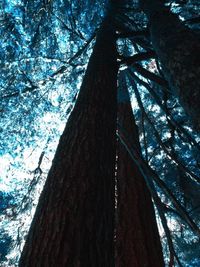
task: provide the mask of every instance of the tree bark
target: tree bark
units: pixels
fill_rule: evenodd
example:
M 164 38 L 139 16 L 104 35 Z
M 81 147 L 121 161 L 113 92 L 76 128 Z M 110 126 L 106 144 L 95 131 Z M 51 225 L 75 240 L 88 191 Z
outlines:
M 161 245 L 153 206 L 150 194 L 143 177 L 139 169 L 130 156 L 122 144 L 118 141 L 117 166 L 117 190 L 118 196 L 117 200 L 116 235 L 116 267 L 142 267 L 146 266 L 163 267 L 164 264 Z M 133 142 L 140 152 L 140 147 L 138 133 L 131 107 L 128 90 L 127 89 L 125 80 L 121 77 L 121 81 L 118 93 L 118 123 L 126 132 Z
M 151 37 L 152 44 L 163 68 L 165 77 L 174 93 L 179 99 L 180 103 L 191 118 L 196 129 L 200 129 L 200 76 L 200 37 L 194 32 L 182 23 L 176 14 L 171 13 L 169 9 L 163 5 L 163 1 L 159 0 L 140 0 L 141 7 L 148 17 Z
M 108 16 L 104 21 L 98 34 L 95 46 L 87 68 L 76 104 L 61 138 L 46 182 L 40 198 L 36 211 L 20 260 L 19 267 L 89 267 L 114 267 L 114 219 L 115 181 L 116 139 L 117 93 L 117 56 L 115 31 Z

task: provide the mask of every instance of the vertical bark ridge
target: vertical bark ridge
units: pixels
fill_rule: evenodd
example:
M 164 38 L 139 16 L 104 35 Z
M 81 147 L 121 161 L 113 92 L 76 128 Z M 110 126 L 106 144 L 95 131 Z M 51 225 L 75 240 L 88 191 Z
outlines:
M 150 194 L 145 183 L 145 181 L 137 166 L 132 160 L 122 144 L 119 141 L 118 146 L 117 188 L 118 190 L 116 233 L 116 267 L 151 267 L 149 266 L 159 267 L 164 266 L 162 251 L 159 235 L 156 222 L 155 214 Z M 118 122 L 122 128 L 124 128 L 135 146 L 140 150 L 137 127 L 133 115 L 128 92 L 125 80 L 120 73 L 120 84 L 118 90 Z
M 114 221 L 114 181 L 116 148 L 115 139 L 117 108 L 117 74 L 118 70 L 117 63 L 116 40 L 115 31 L 108 16 L 104 21 L 98 34 L 95 46 L 86 71 L 77 101 L 61 138 L 46 182 L 38 203 L 36 211 L 20 260 L 19 267 L 89 267 L 114 267 L 114 247 L 113 243 Z

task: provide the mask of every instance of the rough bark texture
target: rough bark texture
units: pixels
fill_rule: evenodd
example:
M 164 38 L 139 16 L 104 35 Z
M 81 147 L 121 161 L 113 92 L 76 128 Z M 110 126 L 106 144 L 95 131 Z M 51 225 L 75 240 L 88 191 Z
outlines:
M 77 102 L 58 145 L 57 151 L 37 208 L 20 261 L 19 267 L 110 267 L 114 266 L 114 244 L 113 240 L 114 224 L 114 177 L 116 152 L 115 139 L 117 108 L 117 59 L 115 34 L 108 17 L 98 34 L 93 53 L 90 59 Z
M 141 6 L 148 17 L 152 43 L 155 50 L 162 64 L 165 77 L 168 81 L 171 88 L 178 97 L 181 105 L 182 105 L 186 112 L 191 118 L 194 124 L 195 128 L 200 129 L 200 52 L 200 36 L 198 35 L 186 26 L 180 21 L 177 15 L 171 13 L 170 10 L 163 5 L 163 1 L 159 0 L 140 0 Z
M 152 200 L 144 179 L 137 166 L 130 157 L 123 145 L 119 141 L 118 148 L 117 186 L 118 190 L 116 233 L 116 267 L 152 267 L 150 266 L 159 267 L 164 266 L 162 251 Z M 122 128 L 123 127 L 133 143 L 140 150 L 137 127 L 135 123 L 133 115 L 128 92 L 125 86 L 121 80 L 122 85 L 119 89 L 118 100 L 118 122 Z

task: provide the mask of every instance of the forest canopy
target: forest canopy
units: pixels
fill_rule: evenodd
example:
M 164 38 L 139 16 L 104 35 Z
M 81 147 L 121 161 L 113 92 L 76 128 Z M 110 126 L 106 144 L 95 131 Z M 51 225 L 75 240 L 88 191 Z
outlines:
M 86 76 L 89 59 L 95 52 L 95 45 L 98 41 L 104 18 L 111 17 L 110 26 L 116 35 L 117 59 L 116 63 L 118 70 L 117 83 L 119 88 L 127 88 L 131 100 L 132 112 L 136 122 L 141 151 L 141 157 L 135 154 L 135 144 L 124 125 L 118 118 L 117 139 L 123 144 L 132 159 L 133 164 L 139 165 L 154 204 L 157 222 L 166 266 L 198 266 L 200 262 L 199 250 L 200 202 L 200 140 L 199 136 L 200 122 L 200 83 L 198 78 L 200 73 L 200 6 L 198 0 L 151 1 L 147 0 L 108 1 L 48 0 L 0 0 L 0 64 L 1 68 L 0 83 L 0 207 L 1 214 L 0 227 L 0 266 L 17 266 L 38 201 L 39 197 L 44 185 L 61 136 L 78 101 L 83 96 L 79 94 L 82 82 Z M 102 99 L 101 95 L 94 103 L 95 108 Z M 106 51 L 106 44 L 101 41 L 102 51 Z M 101 83 L 106 87 L 104 80 L 104 76 Z M 110 102 L 112 95 L 107 94 Z M 108 67 L 112 67 L 108 58 Z M 111 52 L 110 58 L 114 57 Z

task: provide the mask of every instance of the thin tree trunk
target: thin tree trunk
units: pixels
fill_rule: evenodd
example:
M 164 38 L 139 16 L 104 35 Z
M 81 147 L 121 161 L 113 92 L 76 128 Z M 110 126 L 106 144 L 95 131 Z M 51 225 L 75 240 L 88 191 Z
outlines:
M 162 267 L 164 264 L 161 245 L 152 200 L 144 179 L 137 166 L 130 157 L 123 145 L 119 141 L 118 146 L 117 160 L 118 164 L 117 173 L 117 185 L 118 199 L 117 203 L 116 234 L 116 267 L 142 267 L 147 266 Z M 140 150 L 137 127 L 133 115 L 126 83 L 122 77 L 118 93 L 118 123 L 126 132 L 136 147 Z
M 168 81 L 171 88 L 176 96 L 178 96 L 180 103 L 191 118 L 194 124 L 195 128 L 200 129 L 200 76 L 200 36 L 195 33 L 181 22 L 177 15 L 170 12 L 168 8 L 164 6 L 163 1 L 159 0 L 140 0 L 141 7 L 148 17 L 152 44 L 162 65 L 165 77 Z
M 115 139 L 117 108 L 116 99 L 118 66 L 117 68 L 116 35 L 111 22 L 108 17 L 104 22 L 98 34 L 95 46 L 82 84 L 77 102 L 58 145 L 54 160 L 38 204 L 34 218 L 20 260 L 19 267 L 92 267 L 114 267 L 114 196 L 115 192 L 114 187 L 115 183 L 114 179 L 116 151 Z

